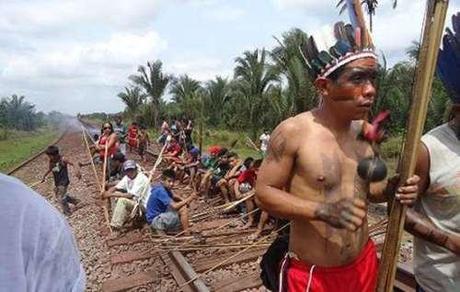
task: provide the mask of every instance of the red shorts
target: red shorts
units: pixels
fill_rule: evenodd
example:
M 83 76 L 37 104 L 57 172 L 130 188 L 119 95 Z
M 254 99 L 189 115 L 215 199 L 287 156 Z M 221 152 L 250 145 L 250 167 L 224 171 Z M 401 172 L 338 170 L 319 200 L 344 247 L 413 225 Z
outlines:
M 293 258 L 287 259 L 288 263 L 283 267 L 288 270 L 284 274 L 282 291 L 295 292 L 299 291 L 324 292 L 374 292 L 376 288 L 378 272 L 378 262 L 375 245 L 372 240 L 369 240 L 358 257 L 351 263 L 345 266 L 335 267 L 319 267 L 302 262 Z

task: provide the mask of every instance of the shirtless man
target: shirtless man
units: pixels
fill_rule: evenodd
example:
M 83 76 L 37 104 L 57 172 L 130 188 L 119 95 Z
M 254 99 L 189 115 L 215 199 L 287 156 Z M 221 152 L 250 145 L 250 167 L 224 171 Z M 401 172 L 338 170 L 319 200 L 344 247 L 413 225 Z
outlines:
M 286 291 L 340 291 L 375 291 L 378 265 L 375 247 L 369 237 L 367 219 L 367 202 L 384 202 L 391 198 L 390 186 L 385 181 L 370 184 L 358 176 L 357 167 L 360 160 L 375 155 L 369 143 L 357 138 L 361 131 L 365 119 L 376 96 L 375 83 L 377 72 L 377 64 L 376 57 L 366 54 L 355 54 L 355 58 L 339 66 L 327 75 L 320 71 L 314 77 L 314 83 L 321 98 L 320 107 L 283 121 L 273 132 L 266 157 L 259 172 L 256 187 L 257 199 L 263 209 L 277 217 L 290 220 L 289 252 L 283 263 L 280 275 L 280 287 Z M 396 198 L 403 204 L 410 205 L 414 203 L 417 197 L 418 176 L 412 176 L 396 193 Z

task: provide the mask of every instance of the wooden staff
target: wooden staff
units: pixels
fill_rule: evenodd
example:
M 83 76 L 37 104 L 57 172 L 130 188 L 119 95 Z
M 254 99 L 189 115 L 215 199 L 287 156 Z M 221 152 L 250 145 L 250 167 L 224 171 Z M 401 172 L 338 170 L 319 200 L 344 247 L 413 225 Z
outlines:
M 86 147 L 88 151 L 88 153 L 91 163 L 96 180 L 99 190 L 101 190 L 101 187 L 99 183 L 98 173 L 97 172 L 93 159 L 88 141 L 87 142 L 86 131 L 85 129 L 82 125 L 83 136 Z
M 104 191 L 105 193 L 106 180 L 107 172 L 108 152 L 108 142 L 109 144 L 108 137 L 106 140 L 104 153 L 103 173 L 102 177 L 101 190 L 101 196 L 103 199 Z M 110 230 L 111 231 L 109 216 L 109 209 L 110 203 L 109 198 L 107 198 L 102 202 L 104 202 L 103 206 L 104 216 L 106 220 L 108 226 Z
M 99 180 L 98 175 L 93 159 L 89 145 L 86 135 L 85 129 L 82 125 L 83 137 L 86 147 L 88 151 L 89 156 L 94 174 L 96 181 L 98 187 L 101 195 L 101 197 L 105 189 L 105 173 L 103 176 L 103 186 L 101 185 Z M 104 213 L 104 217 L 105 219 L 110 232 L 112 231 L 110 224 L 109 218 L 108 209 L 106 205 L 103 206 Z M 105 157 L 107 157 L 107 152 L 106 153 Z M 104 163 L 105 165 L 106 161 L 105 159 Z M 106 146 L 106 151 L 107 151 L 107 147 Z
M 401 176 L 400 185 L 404 184 L 408 178 L 413 175 L 415 168 L 419 143 L 423 129 L 426 117 L 438 53 L 448 6 L 448 0 L 428 0 L 427 11 L 425 19 L 425 25 L 422 44 L 420 49 L 419 62 L 416 73 L 414 86 L 412 92 L 412 99 L 411 108 L 407 130 L 407 137 L 404 145 L 401 163 L 402 168 L 400 172 Z M 389 222 L 380 264 L 377 292 L 389 292 L 393 290 L 393 286 L 399 253 L 400 244 L 405 220 L 406 206 L 402 205 L 399 201 L 394 200 L 392 209 L 389 218 Z
M 187 285 L 195 281 L 199 278 L 203 276 L 224 264 L 243 253 L 252 248 L 258 246 L 261 242 L 269 237 L 273 234 L 279 232 L 284 229 L 290 225 L 290 223 L 287 223 L 287 224 L 265 236 L 259 239 L 252 244 L 248 246 L 242 250 L 225 259 L 211 268 L 200 274 L 198 274 L 194 277 L 188 281 L 179 286 L 179 288 L 182 288 Z

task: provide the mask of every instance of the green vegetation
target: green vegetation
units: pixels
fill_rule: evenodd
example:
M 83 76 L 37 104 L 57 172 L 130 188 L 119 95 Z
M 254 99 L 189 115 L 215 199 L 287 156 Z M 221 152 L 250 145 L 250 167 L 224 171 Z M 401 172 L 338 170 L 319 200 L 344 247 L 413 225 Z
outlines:
M 49 128 L 41 128 L 33 132 L 13 131 L 9 134 L 9 138 L 0 142 L 0 172 L 5 172 L 12 168 L 36 153 L 37 153 L 43 149 L 57 137 L 58 132 Z

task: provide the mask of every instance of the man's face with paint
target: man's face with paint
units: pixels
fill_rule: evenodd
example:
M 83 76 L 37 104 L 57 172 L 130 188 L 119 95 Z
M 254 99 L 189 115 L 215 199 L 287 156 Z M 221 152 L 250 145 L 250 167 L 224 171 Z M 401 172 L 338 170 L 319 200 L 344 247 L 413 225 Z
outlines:
M 328 78 L 318 78 L 315 83 L 323 98 L 328 99 L 328 102 L 342 114 L 353 120 L 364 119 L 371 108 L 376 96 L 376 90 L 375 86 L 377 77 L 377 63 L 375 59 L 371 58 L 363 58 L 351 62 L 343 67 L 336 79 Z

